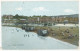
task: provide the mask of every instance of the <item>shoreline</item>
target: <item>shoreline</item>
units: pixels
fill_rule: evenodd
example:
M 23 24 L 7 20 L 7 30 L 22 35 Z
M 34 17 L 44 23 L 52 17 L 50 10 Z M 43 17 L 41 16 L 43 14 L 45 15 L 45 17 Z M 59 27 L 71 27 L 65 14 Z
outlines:
M 52 37 L 49 36 L 50 38 L 54 38 L 55 40 L 60 41 L 65 43 L 70 44 L 77 47 L 80 47 L 78 46 L 65 41 L 61 40 L 57 38 Z
M 73 46 L 80 47 L 75 45 L 74 45 L 70 43 L 60 40 L 56 38 L 53 38 L 57 41 L 59 41 L 64 43 L 69 44 Z M 52 38 L 51 36 L 50 38 Z

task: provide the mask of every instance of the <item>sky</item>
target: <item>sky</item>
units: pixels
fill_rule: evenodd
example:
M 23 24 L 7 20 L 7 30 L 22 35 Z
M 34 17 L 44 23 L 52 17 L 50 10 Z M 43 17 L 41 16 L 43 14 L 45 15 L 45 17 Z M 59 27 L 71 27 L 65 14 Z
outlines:
M 77 14 L 79 13 L 79 7 L 78 9 L 79 5 L 78 1 L 23 1 L 25 2 L 21 1 L 4 1 L 2 2 L 1 3 L 1 15 L 17 15 L 15 14 L 27 16 L 40 15 L 54 16 L 57 15 L 64 15 Z

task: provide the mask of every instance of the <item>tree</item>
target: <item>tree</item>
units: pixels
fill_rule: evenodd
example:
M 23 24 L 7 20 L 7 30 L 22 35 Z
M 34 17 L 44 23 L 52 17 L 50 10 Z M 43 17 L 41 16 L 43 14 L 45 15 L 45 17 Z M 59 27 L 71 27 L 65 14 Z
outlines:
M 17 14 L 13 17 L 17 19 L 19 18 L 19 15 Z

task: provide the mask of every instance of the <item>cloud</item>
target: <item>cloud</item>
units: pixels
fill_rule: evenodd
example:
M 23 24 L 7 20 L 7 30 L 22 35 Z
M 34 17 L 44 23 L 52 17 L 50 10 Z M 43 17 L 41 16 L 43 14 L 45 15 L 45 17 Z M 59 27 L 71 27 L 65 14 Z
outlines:
M 17 8 L 15 9 L 21 11 L 22 9 L 22 7 Z
M 47 8 L 41 7 L 36 7 L 38 8 L 33 8 L 33 11 L 50 11 L 46 9 Z
M 74 10 L 70 9 L 65 9 L 64 12 L 69 13 L 74 13 Z

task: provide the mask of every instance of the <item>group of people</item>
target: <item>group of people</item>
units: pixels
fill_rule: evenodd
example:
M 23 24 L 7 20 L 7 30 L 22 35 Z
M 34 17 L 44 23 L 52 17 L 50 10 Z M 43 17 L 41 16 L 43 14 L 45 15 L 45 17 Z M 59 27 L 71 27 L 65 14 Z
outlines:
M 29 34 L 24 34 L 24 37 L 29 37 Z

